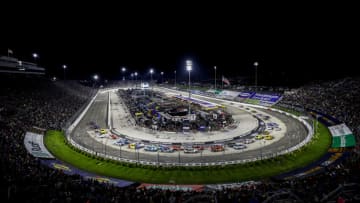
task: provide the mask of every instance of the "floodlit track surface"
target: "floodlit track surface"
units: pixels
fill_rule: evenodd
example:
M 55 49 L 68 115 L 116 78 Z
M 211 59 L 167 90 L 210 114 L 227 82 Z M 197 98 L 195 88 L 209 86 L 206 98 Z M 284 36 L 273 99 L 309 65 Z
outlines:
M 123 146 L 122 148 L 116 147 L 111 147 L 100 142 L 107 141 L 109 139 L 104 139 L 99 142 L 91 137 L 88 132 L 90 129 L 88 124 L 90 121 L 94 121 L 102 128 L 106 128 L 108 97 L 108 93 L 99 93 L 95 101 L 91 106 L 88 111 L 71 134 L 73 140 L 84 147 L 94 151 L 108 155 L 129 159 L 142 161 L 182 163 L 216 162 L 223 161 L 232 161 L 237 160 L 250 159 L 268 154 L 273 154 L 297 144 L 306 138 L 307 132 L 306 128 L 299 121 L 280 113 L 262 109 L 261 110 L 281 120 L 286 126 L 286 134 L 278 141 L 254 150 L 243 151 L 240 153 L 230 153 L 229 151 L 221 152 L 212 152 L 211 155 L 202 153 L 192 154 L 187 154 L 184 156 L 183 152 L 175 152 L 170 154 L 164 153 L 143 153 L 143 149 L 131 151 L 124 150 L 128 146 Z

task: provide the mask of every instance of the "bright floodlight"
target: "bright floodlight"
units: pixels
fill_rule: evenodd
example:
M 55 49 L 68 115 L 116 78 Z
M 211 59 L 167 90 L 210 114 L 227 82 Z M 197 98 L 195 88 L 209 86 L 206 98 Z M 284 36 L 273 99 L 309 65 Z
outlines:
M 93 78 L 96 80 L 98 80 L 99 76 L 98 78 L 98 75 L 94 75 Z
M 121 70 L 123 71 L 121 72 L 123 72 L 127 71 L 126 70 L 125 66 L 124 68 L 123 66 Z
M 153 74 L 154 70 L 152 69 L 150 69 L 150 74 Z
M 38 57 L 38 54 L 37 53 L 33 53 L 33 57 L 36 58 Z
M 65 69 L 67 68 L 67 65 L 64 65 L 62 66 L 64 70 Z
M 161 72 L 161 75 L 165 74 L 163 73 L 165 72 Z
M 215 65 L 214 67 L 215 71 L 217 68 Z
M 186 63 L 186 69 L 187 71 L 191 71 L 192 69 L 192 61 L 191 60 L 187 60 Z
M 136 72 L 133 74 L 136 76 L 139 74 Z
M 260 64 L 258 62 L 254 62 L 254 66 L 258 66 Z

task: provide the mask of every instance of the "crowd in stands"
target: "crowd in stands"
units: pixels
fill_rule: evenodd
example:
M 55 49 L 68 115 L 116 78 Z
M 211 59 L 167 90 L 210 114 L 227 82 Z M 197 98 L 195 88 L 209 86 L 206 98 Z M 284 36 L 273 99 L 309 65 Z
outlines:
M 197 192 L 190 191 L 186 192 L 155 189 L 138 189 L 135 185 L 124 188 L 120 188 L 110 185 L 84 179 L 77 175 L 68 176 L 60 170 L 53 170 L 41 164 L 39 160 L 28 154 L 23 144 L 24 133 L 36 127 L 47 129 L 61 129 L 72 116 L 86 103 L 96 90 L 82 86 L 73 81 L 59 82 L 54 82 L 43 79 L 22 79 L 22 81 L 9 79 L 0 81 L 0 169 L 1 173 L 0 180 L 0 202 L 49 202 L 53 203 L 60 202 L 84 202 L 88 203 L 99 202 L 139 202 L 143 203 L 162 202 L 176 203 L 181 202 L 313 202 L 327 201 L 340 202 L 344 199 L 348 202 L 355 202 L 358 197 L 353 195 L 359 194 L 359 176 L 357 172 L 360 168 L 359 155 L 357 151 L 353 151 L 345 161 L 330 167 L 323 173 L 305 178 L 277 182 L 277 181 L 266 180 L 259 184 L 252 184 L 239 187 Z M 317 86 L 322 88 L 316 92 L 312 87 L 303 87 L 298 90 L 302 97 L 293 95 L 284 97 L 286 101 L 297 100 L 301 106 L 314 101 L 324 108 L 320 109 L 340 119 L 344 119 L 352 128 L 359 124 L 358 116 L 359 98 L 354 98 L 359 90 L 359 82 L 348 78 L 342 82 L 333 82 Z M 349 184 L 352 189 L 345 189 Z
M 286 92 L 283 97 L 281 103 L 300 106 L 306 109 L 313 109 L 333 117 L 344 123 L 357 135 L 357 139 L 359 139 L 360 133 L 360 78 L 344 78 L 344 79 L 326 82 L 310 84 L 302 87 L 290 92 Z

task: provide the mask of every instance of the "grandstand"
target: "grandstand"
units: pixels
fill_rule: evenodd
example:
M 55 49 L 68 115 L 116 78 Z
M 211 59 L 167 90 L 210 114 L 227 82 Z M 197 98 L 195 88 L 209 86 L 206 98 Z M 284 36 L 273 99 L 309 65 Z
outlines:
M 30 78 L 23 79 L 20 86 L 18 78 L 6 78 L 1 80 L 0 109 L 0 121 L 1 131 L 0 144 L 2 181 L 1 193 L 2 201 L 7 202 L 140 202 L 171 202 L 175 201 L 194 202 L 227 202 L 231 201 L 258 202 L 321 202 L 333 202 L 343 198 L 349 202 L 359 201 L 358 193 L 360 180 L 357 171 L 360 167 L 358 145 L 360 127 L 359 123 L 359 98 L 360 82 L 359 78 L 347 78 L 330 82 L 312 84 L 293 90 L 296 94 L 284 93 L 281 101 L 277 101 L 274 107 L 293 109 L 312 113 L 317 112 L 317 121 L 328 125 L 334 137 L 332 148 L 338 148 L 335 155 L 344 154 L 343 158 L 335 160 L 333 156 L 322 162 L 323 171 L 313 175 L 299 176 L 297 172 L 287 176 L 291 178 L 272 180 L 262 180 L 239 183 L 217 184 L 204 185 L 200 187 L 190 186 L 177 186 L 173 184 L 163 185 L 137 183 L 120 187 L 112 185 L 106 178 L 87 179 L 77 174 L 66 175 L 67 167 L 59 164 L 56 169 L 45 165 L 41 159 L 33 157 L 26 149 L 24 142 L 27 132 L 33 132 L 42 133 L 37 129 L 60 130 L 67 127 L 93 96 L 96 90 L 88 87 L 83 86 L 74 81 L 58 81 L 54 82 L 46 79 Z M 354 139 L 350 138 L 352 134 Z

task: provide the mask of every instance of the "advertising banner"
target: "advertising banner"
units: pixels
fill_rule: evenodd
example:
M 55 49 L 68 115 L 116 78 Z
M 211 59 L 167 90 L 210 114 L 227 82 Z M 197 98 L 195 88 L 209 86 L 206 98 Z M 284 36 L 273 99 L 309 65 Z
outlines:
M 238 96 L 239 97 L 245 99 L 250 98 L 256 93 L 254 92 L 240 92 Z
M 280 95 L 276 95 L 266 94 L 254 93 L 256 94 L 252 96 L 251 99 L 255 99 L 268 102 L 271 103 L 276 103 L 281 97 Z
M 41 160 L 41 163 L 51 168 L 59 170 L 66 174 L 71 175 L 77 174 L 83 177 L 84 179 L 89 180 L 93 180 L 97 181 L 101 183 L 111 184 L 116 186 L 119 187 L 126 187 L 130 185 L 134 184 L 134 182 L 113 178 L 102 176 L 84 171 L 76 168 L 70 165 L 65 163 L 58 160 Z
M 24 143 L 25 147 L 29 153 L 35 157 L 42 158 L 54 158 L 46 148 L 44 145 L 43 140 L 43 135 L 30 132 L 26 132 L 24 140 Z
M 355 146 L 355 138 L 352 132 L 346 125 L 346 124 L 343 123 L 341 124 L 328 127 L 333 139 L 332 140 L 332 148 L 348 147 L 352 147 Z

